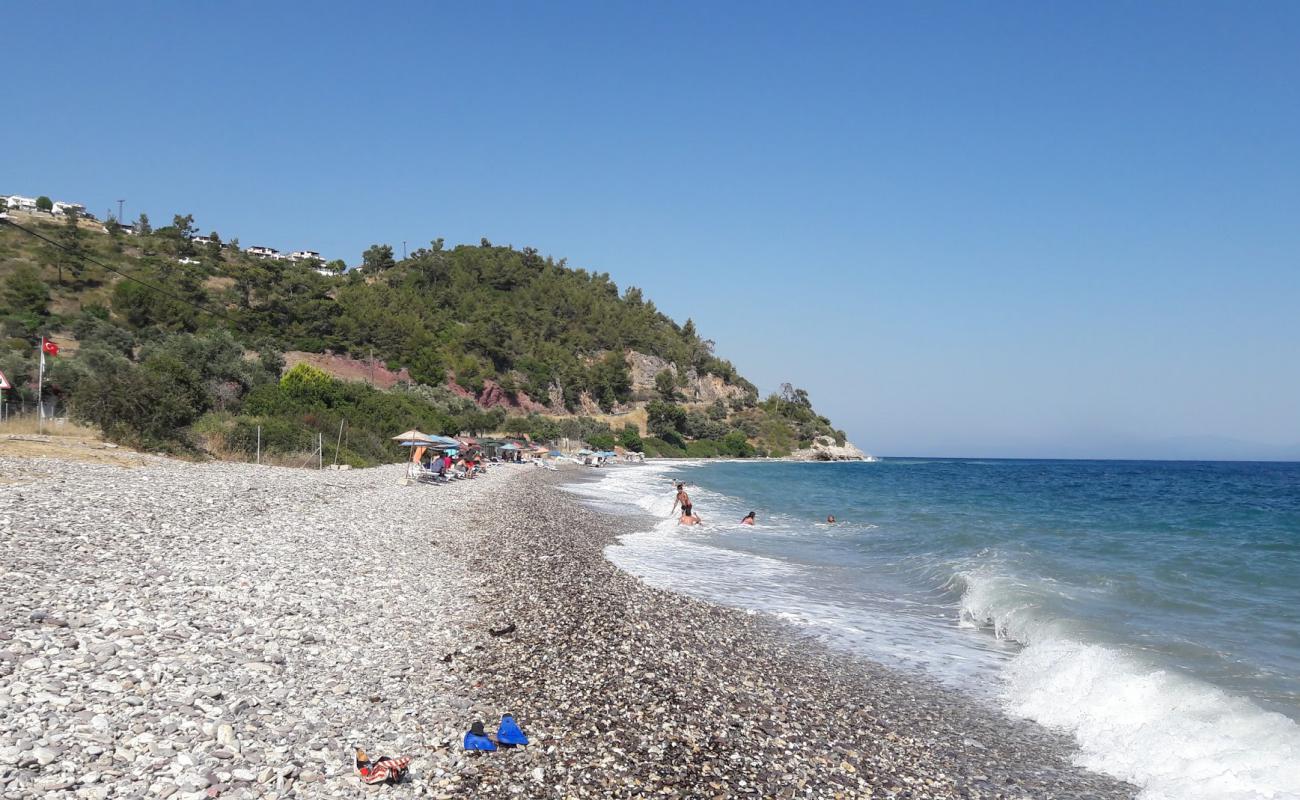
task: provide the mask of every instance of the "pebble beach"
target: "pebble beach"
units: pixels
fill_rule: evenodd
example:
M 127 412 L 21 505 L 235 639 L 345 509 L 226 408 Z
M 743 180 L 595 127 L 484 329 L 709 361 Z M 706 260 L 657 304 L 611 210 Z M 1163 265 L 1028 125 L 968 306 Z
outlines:
M 10 458 L 0 455 L 0 798 L 416 797 L 1130 798 L 1136 788 L 1073 767 L 1069 743 L 1033 724 L 1014 721 L 934 684 L 829 650 L 780 622 L 650 588 L 606 561 L 603 551 L 635 522 L 586 510 L 552 484 L 578 476 L 502 464 L 478 479 L 445 485 L 403 485 L 401 466 L 351 471 L 312 471 L 143 457 L 132 467 L 38 458 Z M 530 738 L 529 746 L 479 755 L 462 751 L 460 737 L 476 719 L 493 732 L 503 713 L 513 714 Z M 377 755 L 412 756 L 410 772 L 398 785 L 364 787 L 353 772 L 355 746 Z

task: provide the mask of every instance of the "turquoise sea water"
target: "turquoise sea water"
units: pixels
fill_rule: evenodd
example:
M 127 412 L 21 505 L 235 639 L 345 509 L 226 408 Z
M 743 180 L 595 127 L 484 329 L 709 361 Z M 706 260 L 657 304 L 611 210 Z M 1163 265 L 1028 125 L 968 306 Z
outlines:
M 1145 798 L 1300 798 L 1300 464 L 887 459 L 876 464 L 684 463 L 610 469 L 600 481 L 573 489 L 607 510 L 647 513 L 663 519 L 609 549 L 609 558 L 652 583 L 793 621 L 842 648 L 958 687 L 1007 711 L 1074 734 L 1082 764 L 1143 785 Z M 674 480 L 686 480 L 705 526 L 683 528 L 670 518 Z M 750 509 L 759 515 L 754 529 L 737 523 Z

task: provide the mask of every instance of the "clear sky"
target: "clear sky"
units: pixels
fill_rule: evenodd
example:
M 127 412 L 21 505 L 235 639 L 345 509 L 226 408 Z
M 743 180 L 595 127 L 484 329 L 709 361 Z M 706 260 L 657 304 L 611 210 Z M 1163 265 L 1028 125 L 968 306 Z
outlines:
M 6 3 L 0 30 L 5 76 L 0 85 L 0 191 L 84 202 L 100 216 L 123 197 L 128 218 L 193 213 L 202 230 L 282 249 L 314 249 L 354 265 L 369 243 L 492 242 L 529 246 L 638 287 L 679 322 L 688 317 L 764 391 L 790 380 L 868 451 L 889 455 L 1300 458 L 1300 3 L 1098 3 L 422 3 Z

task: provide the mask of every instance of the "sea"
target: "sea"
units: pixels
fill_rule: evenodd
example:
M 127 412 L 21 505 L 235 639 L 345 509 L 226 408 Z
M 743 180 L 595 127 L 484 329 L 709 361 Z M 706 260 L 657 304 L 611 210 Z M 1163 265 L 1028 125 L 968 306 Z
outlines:
M 640 529 L 607 548 L 608 559 L 653 585 L 789 621 L 834 647 L 938 681 L 1003 710 L 1074 737 L 1078 764 L 1141 786 L 1141 800 L 1280 800 L 1300 797 L 1300 464 L 886 458 L 877 462 L 829 463 L 678 461 L 592 470 L 600 477 L 566 487 L 600 510 L 638 517 Z M 703 525 L 680 527 L 672 513 L 676 480 L 685 482 Z M 739 524 L 748 511 L 756 512 L 757 526 Z

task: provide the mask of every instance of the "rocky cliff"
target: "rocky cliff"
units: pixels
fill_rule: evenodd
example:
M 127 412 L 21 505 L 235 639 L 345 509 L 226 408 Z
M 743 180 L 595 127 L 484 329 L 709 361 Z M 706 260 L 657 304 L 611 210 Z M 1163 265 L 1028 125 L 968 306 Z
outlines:
M 838 445 L 833 437 L 825 436 L 820 436 L 815 438 L 811 447 L 795 451 L 789 456 L 790 460 L 807 461 L 876 461 L 875 457 L 864 452 L 852 443 L 847 441 L 842 445 Z
M 726 383 L 721 377 L 711 374 L 700 375 L 693 367 L 681 374 L 677 365 L 659 357 L 630 350 L 625 353 L 632 380 L 633 397 L 641 401 L 658 397 L 654 382 L 656 376 L 665 369 L 673 375 L 679 385 L 679 391 L 684 401 L 692 403 L 712 403 L 717 400 L 727 402 L 743 398 L 746 392 L 742 387 Z

